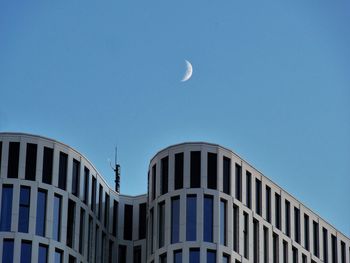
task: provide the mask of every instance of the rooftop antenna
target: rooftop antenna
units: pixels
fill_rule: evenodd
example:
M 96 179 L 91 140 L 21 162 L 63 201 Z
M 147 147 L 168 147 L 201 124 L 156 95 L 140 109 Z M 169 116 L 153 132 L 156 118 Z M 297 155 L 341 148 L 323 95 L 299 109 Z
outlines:
M 114 165 L 113 167 L 110 161 L 110 165 L 112 169 L 115 173 L 115 190 L 119 195 L 120 191 L 120 166 L 117 159 L 118 155 L 117 146 L 115 148 L 115 160 Z

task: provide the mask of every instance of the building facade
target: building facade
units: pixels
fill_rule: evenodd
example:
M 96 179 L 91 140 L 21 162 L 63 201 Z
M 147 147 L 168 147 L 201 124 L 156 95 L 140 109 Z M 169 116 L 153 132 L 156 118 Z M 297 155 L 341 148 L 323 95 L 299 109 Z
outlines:
M 148 174 L 148 194 L 137 196 L 121 195 L 108 185 L 92 164 L 81 154 L 67 145 L 44 137 L 18 133 L 0 133 L 0 258 L 2 263 L 22 262 L 59 263 L 156 263 L 171 262 L 178 263 L 217 262 L 290 263 L 299 262 L 350 263 L 350 239 L 344 235 L 245 161 L 231 151 L 218 145 L 206 143 L 185 143 L 171 146 L 159 152 L 151 159 Z

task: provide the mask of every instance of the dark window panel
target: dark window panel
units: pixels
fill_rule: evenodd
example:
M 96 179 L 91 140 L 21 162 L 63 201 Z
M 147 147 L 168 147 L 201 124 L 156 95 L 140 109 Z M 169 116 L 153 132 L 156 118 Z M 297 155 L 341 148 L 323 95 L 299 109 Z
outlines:
M 118 220 L 118 209 L 119 205 L 117 201 L 115 200 L 113 200 L 113 220 L 112 233 L 115 237 L 117 236 Z
M 198 248 L 190 248 L 189 259 L 189 263 L 200 263 L 200 249 Z
M 304 215 L 304 245 L 305 249 L 309 251 L 310 247 L 309 249 L 310 244 L 309 235 L 310 235 L 309 230 L 309 216 L 305 214 Z
M 277 234 L 273 233 L 273 263 L 279 263 L 279 238 Z
M 213 242 L 213 196 L 207 195 L 205 195 L 204 198 L 204 208 L 203 213 L 204 211 L 203 218 L 204 222 L 203 227 L 203 238 L 205 242 Z
M 72 194 L 78 197 L 79 197 L 80 183 L 80 162 L 77 160 L 73 159 L 72 176 Z
M 83 255 L 84 250 L 85 238 L 85 211 L 82 207 L 80 210 L 80 216 L 79 233 L 79 253 Z
M 76 205 L 74 201 L 70 199 L 68 201 L 68 207 L 67 226 L 67 236 L 66 243 L 69 247 L 73 248 L 74 243 L 75 231 L 75 209 Z
M 91 196 L 91 210 L 95 212 L 96 212 L 96 193 L 97 189 L 96 178 L 94 177 L 92 177 Z
M 20 263 L 31 263 L 32 249 L 32 243 L 29 241 L 23 240 L 21 243 L 21 250 Z
M 90 172 L 88 168 L 86 167 L 84 167 L 84 200 L 83 200 L 86 205 L 88 205 L 89 189 L 89 184 Z
M 74 256 L 70 255 L 69 254 L 69 258 L 68 263 L 76 263 L 76 258 Z
M 36 173 L 37 152 L 37 144 L 35 144 L 27 143 L 26 155 L 25 174 L 25 179 L 35 181 Z
M 264 226 L 263 228 L 264 240 L 264 263 L 269 263 L 269 232 L 268 228 Z
M 182 250 L 175 250 L 174 253 L 173 262 L 176 263 L 182 263 Z
M 133 250 L 133 263 L 141 263 L 142 261 L 141 262 L 141 257 L 142 253 L 141 246 L 135 246 Z
M 38 259 L 38 263 L 48 263 L 48 246 L 44 244 L 39 244 Z
M 199 151 L 192 151 L 191 154 L 190 176 L 190 187 L 193 188 L 199 188 L 201 185 L 201 152 Z
M 197 214 L 196 212 L 197 208 L 196 199 L 196 195 L 189 195 L 187 196 L 186 205 L 186 240 L 189 241 L 195 241 L 197 232 L 196 230 L 197 222 Z
M 176 154 L 175 155 L 175 190 L 183 188 L 183 184 L 184 166 L 184 153 L 178 153 Z
M 180 199 L 177 195 L 177 197 L 173 197 L 171 200 L 171 243 L 177 243 L 179 242 L 180 226 Z
M 0 174 L 1 176 L 1 171 L 2 157 L 2 141 L 0 141 Z
M 63 263 L 63 251 L 58 249 L 55 249 L 54 262 L 55 263 Z
M 231 194 L 231 159 L 226 157 L 223 157 L 223 192 L 229 195 Z
M 256 178 L 255 180 L 256 192 L 256 213 L 261 216 L 262 214 L 262 185 L 260 180 Z
M 243 229 L 243 246 L 244 244 L 243 254 L 245 258 L 249 259 L 249 215 L 245 212 L 243 212 L 243 218 L 244 222 Z
M 205 262 L 210 263 L 216 263 L 216 251 L 214 250 L 207 250 L 207 261 Z
M 295 229 L 294 234 L 294 240 L 298 243 L 300 244 L 300 210 L 298 208 L 294 207 L 294 231 Z
M 36 222 L 36 235 L 44 237 L 45 236 L 46 218 L 46 209 L 47 197 L 47 193 L 45 190 L 39 189 L 37 197 Z
M 298 252 L 297 248 L 293 246 L 292 249 L 292 257 L 293 263 L 298 263 Z
M 227 244 L 227 203 L 225 200 L 221 200 L 220 203 L 220 244 L 226 246 Z
M 208 153 L 207 159 L 208 157 L 207 166 L 207 188 L 212 189 L 217 189 L 217 154 L 213 153 Z
M 146 237 L 146 218 L 147 210 L 146 212 L 147 206 L 147 204 L 145 203 L 143 203 L 139 205 L 139 239 L 145 239 Z
M 19 232 L 28 233 L 29 226 L 29 222 L 30 202 L 30 187 L 25 186 L 21 186 L 20 191 L 20 196 L 18 224 L 18 230 Z
M 237 200 L 242 201 L 242 169 L 240 165 L 236 164 L 235 165 L 235 196 Z
M 67 173 L 68 155 L 62 152 L 60 152 L 59 163 L 59 174 L 58 183 L 58 187 L 63 190 L 66 190 L 67 174 Z
M 52 148 L 44 147 L 43 158 L 43 165 L 42 178 L 42 182 L 48 184 L 52 184 L 53 166 L 53 150 Z
M 4 239 L 3 242 L 3 248 L 2 263 L 13 263 L 14 251 L 14 240 L 12 239 Z
M 60 236 L 61 229 L 61 213 L 62 201 L 62 197 L 58 195 L 55 194 L 54 199 L 54 205 L 53 210 L 54 208 L 53 217 L 53 239 L 57 241 L 60 241 L 61 234 Z
M 288 250 L 288 245 L 287 241 L 283 240 L 283 263 L 288 263 L 288 257 L 289 259 Z
M 134 206 L 125 204 L 124 209 L 124 240 L 132 240 L 132 236 L 133 218 L 133 207 Z
M 346 263 L 346 247 L 344 242 L 342 240 L 341 242 L 341 263 Z
M 281 230 L 281 196 L 279 194 L 275 193 L 275 225 L 277 229 Z
M 323 228 L 323 257 L 324 263 L 328 263 L 328 232 L 326 228 Z
M 163 254 L 159 256 L 159 263 L 167 263 L 167 255 L 168 254 L 164 253 Z
M 169 159 L 170 158 L 166 157 L 161 160 L 161 193 L 162 195 L 167 193 L 168 191 L 168 177 L 169 163 Z
M 13 186 L 11 185 L 3 185 L 2 188 L 1 208 L 0 213 L 1 213 L 0 218 L 0 231 L 11 231 L 12 208 L 13 194 Z
M 98 219 L 102 220 L 101 219 L 102 215 L 102 211 L 103 205 L 102 207 L 103 201 L 103 188 L 101 184 L 99 184 L 99 192 L 98 207 Z
M 20 143 L 18 142 L 10 142 L 9 145 L 8 165 L 8 172 L 7 177 L 10 178 L 18 178 L 19 160 L 20 147 Z
M 127 251 L 127 247 L 124 245 L 119 245 L 118 250 L 118 263 L 126 263 Z
M 150 239 L 149 237 L 150 241 L 150 251 L 152 255 L 154 251 L 154 214 L 153 207 L 150 211 Z
M 163 203 L 158 204 L 158 242 L 159 248 L 163 247 L 164 246 L 165 236 L 165 202 L 161 202 Z
M 259 248 L 260 250 L 259 243 L 259 224 L 258 220 L 254 219 L 253 222 L 253 262 L 255 263 L 259 263 Z
M 313 221 L 313 252 L 316 257 L 319 257 L 319 226 L 317 222 Z
M 337 240 L 336 236 L 332 235 L 331 235 L 332 251 L 332 263 L 338 263 L 338 251 Z
M 251 177 L 252 177 L 250 172 L 246 171 L 246 203 L 247 207 L 251 209 Z
M 156 164 L 154 164 L 152 168 L 152 199 L 153 201 L 156 197 L 156 175 L 157 177 L 156 172 Z
M 266 219 L 270 224 L 271 222 L 271 188 L 268 186 L 266 186 Z
M 109 223 L 109 219 L 110 203 L 110 198 L 108 194 L 106 192 L 105 195 L 105 201 L 104 205 L 105 203 L 104 212 L 104 225 L 108 230 Z
M 239 207 L 235 205 L 233 207 L 233 250 L 238 253 L 239 253 Z
M 285 232 L 288 237 L 290 237 L 290 221 L 291 223 L 290 214 L 290 202 L 287 200 L 285 200 L 285 229 L 286 227 Z

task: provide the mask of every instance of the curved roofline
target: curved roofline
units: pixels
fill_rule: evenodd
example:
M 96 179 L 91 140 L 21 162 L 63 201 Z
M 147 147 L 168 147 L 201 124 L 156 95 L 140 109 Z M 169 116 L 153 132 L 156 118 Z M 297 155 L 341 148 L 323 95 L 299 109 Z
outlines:
M 115 191 L 114 188 L 109 185 L 109 184 L 98 170 L 88 158 L 83 154 L 77 150 L 70 146 L 62 142 L 55 139 L 54 139 L 40 135 L 33 134 L 20 132 L 0 132 L 0 137 L 1 135 L 18 136 L 25 136 L 38 138 L 60 144 L 70 149 L 85 159 L 91 166 L 96 172 L 96 173 L 102 181 L 106 184 L 110 191 L 119 196 L 120 194 Z

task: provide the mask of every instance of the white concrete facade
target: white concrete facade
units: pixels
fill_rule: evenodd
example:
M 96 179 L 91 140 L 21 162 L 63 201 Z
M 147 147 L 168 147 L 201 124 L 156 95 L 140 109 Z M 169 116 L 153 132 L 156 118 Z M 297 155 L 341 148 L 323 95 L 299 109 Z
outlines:
M 350 240 L 328 223 L 270 180 L 233 152 L 218 145 L 206 143 L 187 143 L 171 146 L 157 153 L 150 162 L 149 169 L 148 194 L 137 196 L 120 195 L 109 186 L 91 163 L 81 154 L 65 144 L 39 136 L 17 133 L 0 133 L 0 262 L 9 253 L 8 245 L 13 247 L 12 262 L 42 262 L 53 263 L 80 262 L 103 263 L 186 262 L 195 263 L 197 259 L 190 260 L 190 251 L 195 251 L 201 262 L 210 262 L 215 255 L 215 262 L 287 262 L 331 262 L 350 263 Z M 37 235 L 38 221 L 38 192 L 46 192 L 46 203 L 44 214 L 45 230 L 43 235 Z M 44 152 L 46 148 L 52 149 L 52 179 L 50 183 L 43 182 Z M 57 227 L 54 202 L 56 196 L 61 198 L 59 240 L 53 236 Z M 30 202 L 28 206 L 21 205 L 20 196 L 22 187 L 30 188 Z M 30 257 L 23 259 L 22 243 L 30 244 Z M 27 156 L 29 143 L 36 148 L 34 161 Z M 47 258 L 43 261 L 38 246 L 47 248 Z M 67 155 L 67 166 L 62 169 L 61 152 Z M 63 170 L 66 175 L 66 182 L 63 188 L 60 180 Z M 28 229 L 23 232 L 19 231 L 23 222 L 28 222 Z M 178 215 L 174 214 L 172 206 L 176 202 L 179 206 Z M 18 157 L 15 150 L 10 150 L 10 144 L 17 142 Z M 4 216 L 9 210 L 11 220 L 10 225 Z M 18 166 L 18 173 L 10 175 L 9 170 L 14 172 L 13 166 Z M 56 251 L 62 254 L 62 260 L 57 262 Z M 190 237 L 194 232 L 190 225 L 189 220 L 195 227 L 195 238 Z M 35 169 L 35 175 L 27 175 L 30 168 Z M 7 203 L 11 192 L 10 209 Z M 178 238 L 173 238 L 174 232 L 178 232 Z M 188 209 L 195 204 L 195 211 Z M 6 194 L 4 188 L 12 190 Z M 72 167 L 79 167 L 79 173 Z M 205 199 L 210 202 L 205 207 Z M 192 197 L 191 205 L 187 204 Z M 182 157 L 175 160 L 176 155 Z M 286 218 L 289 213 L 289 222 Z

